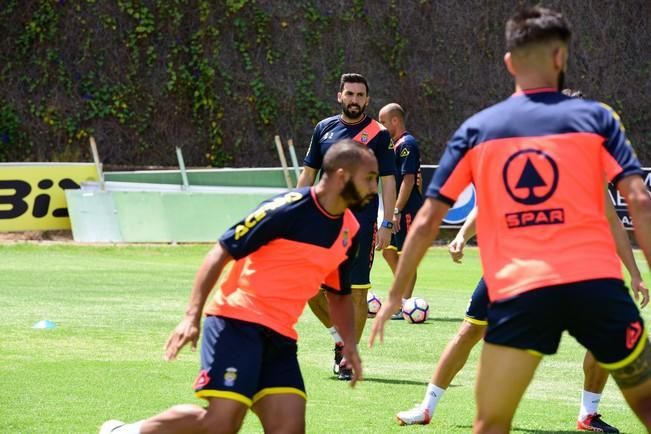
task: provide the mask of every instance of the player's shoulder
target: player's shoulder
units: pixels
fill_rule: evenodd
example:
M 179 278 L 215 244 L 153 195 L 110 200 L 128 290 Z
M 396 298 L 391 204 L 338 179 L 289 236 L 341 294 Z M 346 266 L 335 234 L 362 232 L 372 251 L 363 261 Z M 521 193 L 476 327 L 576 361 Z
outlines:
M 326 129 L 326 128 L 339 123 L 341 118 L 340 115 L 334 115 L 323 119 L 317 123 L 316 128 L 319 129 Z
M 418 149 L 419 146 L 416 137 L 412 134 L 408 132 L 407 132 L 404 137 L 404 145 L 412 149 Z
M 603 128 L 608 128 L 609 125 L 613 125 L 614 120 L 617 124 L 621 124 L 621 119 L 618 113 L 609 105 L 603 102 L 584 98 L 567 97 L 559 107 L 565 111 L 568 117 L 572 117 L 579 120 L 587 121 L 589 125 L 592 125 L 599 130 Z
M 271 197 L 260 204 L 247 218 L 251 218 L 251 216 L 264 216 L 281 215 L 292 211 L 305 205 L 312 202 L 311 193 L 311 187 L 303 187 L 284 192 Z

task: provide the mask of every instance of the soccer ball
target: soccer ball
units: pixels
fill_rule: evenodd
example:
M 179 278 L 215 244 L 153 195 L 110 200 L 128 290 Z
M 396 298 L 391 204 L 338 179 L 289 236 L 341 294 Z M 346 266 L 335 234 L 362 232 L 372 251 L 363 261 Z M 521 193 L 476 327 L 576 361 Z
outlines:
M 381 307 L 382 303 L 379 297 L 374 293 L 369 291 L 367 294 L 367 318 L 374 318 Z
M 403 318 L 408 322 L 414 324 L 424 323 L 427 320 L 429 311 L 429 305 L 425 299 L 418 297 L 412 297 L 405 301 L 402 306 Z

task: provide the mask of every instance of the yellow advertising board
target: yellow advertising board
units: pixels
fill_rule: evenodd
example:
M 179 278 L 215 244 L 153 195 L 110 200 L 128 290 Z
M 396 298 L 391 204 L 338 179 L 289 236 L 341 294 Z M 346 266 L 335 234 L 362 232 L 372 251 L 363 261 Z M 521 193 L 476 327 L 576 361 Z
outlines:
M 79 188 L 82 181 L 98 180 L 95 164 L 89 163 L 0 163 L 0 232 L 35 230 L 45 230 L 70 229 L 70 223 L 64 190 Z

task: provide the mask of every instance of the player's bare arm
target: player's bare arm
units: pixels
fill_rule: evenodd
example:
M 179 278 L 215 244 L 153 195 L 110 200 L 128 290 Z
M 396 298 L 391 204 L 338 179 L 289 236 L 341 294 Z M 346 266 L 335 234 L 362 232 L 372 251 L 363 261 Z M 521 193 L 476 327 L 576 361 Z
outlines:
M 353 376 L 350 382 L 352 388 L 357 381 L 363 379 L 361 360 L 357 350 L 356 332 L 355 327 L 354 308 L 350 295 L 344 295 L 326 291 L 326 298 L 327 298 L 331 321 L 344 341 L 343 354 L 349 368 L 353 368 Z
M 395 210 L 403 210 L 406 206 L 412 191 L 415 186 L 416 182 L 416 175 L 412 174 L 405 174 L 402 181 L 396 202 L 395 206 Z M 397 233 L 400 229 L 400 225 L 401 213 L 394 213 L 393 218 L 394 228 L 394 232 Z
M 184 317 L 172 332 L 165 345 L 165 360 L 171 360 L 175 359 L 179 352 L 186 344 L 190 342 L 192 346 L 192 351 L 196 350 L 198 340 L 200 333 L 200 323 L 204 305 L 211 291 L 218 279 L 225 265 L 232 259 L 229 253 L 224 249 L 220 243 L 217 243 L 206 256 L 197 273 L 190 296 Z
M 313 185 L 318 171 L 314 168 L 308 166 L 304 166 L 302 171 L 297 181 L 297 188 L 309 186 Z
M 651 265 L 651 197 L 643 179 L 638 175 L 624 176 L 617 184 L 617 187 L 627 203 L 631 216 L 634 222 L 634 229 L 637 242 L 643 251 L 648 265 Z
M 477 207 L 474 207 L 470 212 L 461 228 L 460 228 L 452 242 L 448 246 L 448 250 L 452 260 L 456 263 L 460 263 L 464 255 L 463 250 L 468 240 L 474 236 L 476 232 L 475 227 L 477 212 Z
M 628 272 L 631 279 L 631 288 L 633 292 L 634 298 L 640 305 L 643 308 L 649 303 L 649 291 L 642 279 L 641 273 L 636 263 L 630 242 L 626 230 L 620 220 L 612 203 L 608 194 L 606 193 L 605 203 L 606 213 L 615 243 L 618 255 L 623 263 Z
M 385 302 L 374 320 L 369 339 L 369 347 L 372 347 L 377 336 L 383 343 L 384 329 L 384 324 L 400 306 L 404 290 L 414 275 L 420 262 L 438 234 L 440 225 L 445 215 L 449 209 L 449 205 L 436 199 L 428 198 L 418 212 L 406 239 L 402 254 L 399 260 L 394 279 Z
M 396 199 L 396 187 L 394 174 L 380 177 L 382 189 L 383 213 L 383 220 L 391 222 L 393 219 L 393 211 L 395 207 Z M 378 238 L 376 246 L 377 251 L 388 247 L 391 240 L 392 229 L 380 227 L 378 231 Z

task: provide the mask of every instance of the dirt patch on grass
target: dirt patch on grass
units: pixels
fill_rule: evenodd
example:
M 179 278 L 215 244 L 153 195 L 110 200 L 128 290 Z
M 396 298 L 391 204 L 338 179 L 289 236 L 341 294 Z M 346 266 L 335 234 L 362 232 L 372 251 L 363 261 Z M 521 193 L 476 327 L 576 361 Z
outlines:
M 0 232 L 0 243 L 5 242 L 28 241 L 55 241 L 59 242 L 72 241 L 73 239 L 71 230 L 52 230 L 48 231 L 32 231 L 10 232 Z

